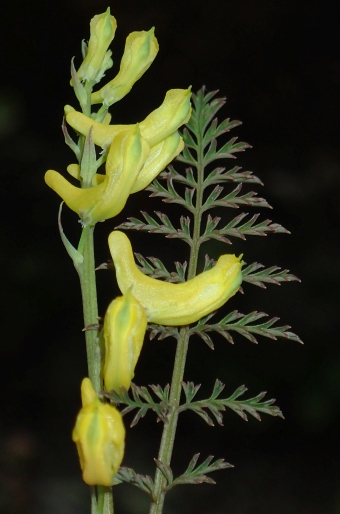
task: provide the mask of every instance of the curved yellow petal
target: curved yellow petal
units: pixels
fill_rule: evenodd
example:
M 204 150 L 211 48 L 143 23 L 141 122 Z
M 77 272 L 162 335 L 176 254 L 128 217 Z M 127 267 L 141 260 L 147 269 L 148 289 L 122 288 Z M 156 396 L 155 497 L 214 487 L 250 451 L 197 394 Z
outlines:
M 172 134 L 156 145 L 152 147 L 148 158 L 138 175 L 136 180 L 131 190 L 131 194 L 140 191 L 149 185 L 157 176 L 184 148 L 184 143 L 177 130 Z
M 184 283 L 176 284 L 161 281 L 144 275 L 137 267 L 134 260 L 132 248 L 129 239 L 123 232 L 115 231 L 109 235 L 109 246 L 115 268 L 118 285 L 124 295 L 130 288 L 133 295 L 141 304 L 145 310 L 149 321 L 166 325 L 186 325 L 194 322 L 222 306 L 227 300 L 237 292 L 242 281 L 241 260 L 234 255 L 222 255 L 213 268 L 198 275 L 194 278 Z
M 191 113 L 191 105 L 190 101 L 191 95 L 191 87 L 186 90 L 180 89 L 173 89 L 168 91 L 161 106 L 149 114 L 140 124 L 141 133 L 143 138 L 147 139 L 150 145 L 153 146 L 161 141 L 171 134 L 190 119 Z
M 178 128 L 189 120 L 191 113 L 191 109 L 190 98 L 191 94 L 190 88 L 186 90 L 180 89 L 169 90 L 166 95 L 162 105 L 151 113 L 139 124 L 141 136 L 146 139 L 151 147 L 157 144 L 177 130 Z M 75 129 L 79 133 L 86 136 L 92 126 L 92 136 L 94 143 L 104 148 L 111 144 L 115 137 L 122 132 L 131 128 L 131 125 L 107 125 L 97 122 L 81 113 L 76 111 L 69 106 L 65 106 L 65 112 L 67 123 Z
M 45 175 L 45 182 L 63 199 L 70 209 L 77 213 L 84 223 L 90 226 L 98 222 L 116 216 L 124 207 L 137 176 L 149 154 L 150 150 L 148 143 L 141 138 L 138 126 L 131 126 L 130 130 L 120 133 L 115 139 L 109 150 L 106 163 L 106 174 L 99 184 L 90 188 L 79 188 L 72 185 L 61 175 L 56 171 L 48 170 Z
M 92 136 L 94 143 L 104 148 L 111 144 L 114 138 L 120 133 L 128 129 L 130 125 L 108 125 L 97 122 L 83 114 L 75 110 L 69 110 L 67 113 L 65 109 L 67 123 L 79 133 L 86 136 L 92 126 L 93 127 Z
M 52 189 L 63 199 L 70 209 L 74 211 L 79 214 L 79 206 L 86 196 L 86 201 L 88 201 L 90 189 L 82 189 L 74 186 L 59 173 L 53 170 L 48 170 L 45 174 L 45 181 L 48 186 Z
M 148 144 L 141 136 L 137 124 L 132 133 L 126 132 L 118 135 L 111 146 L 107 157 L 106 166 L 106 174 L 104 179 L 98 186 L 90 189 L 102 188 L 103 192 L 100 203 L 92 209 L 91 214 L 97 218 L 107 219 L 116 216 L 124 207 L 134 183 L 149 154 L 150 148 Z

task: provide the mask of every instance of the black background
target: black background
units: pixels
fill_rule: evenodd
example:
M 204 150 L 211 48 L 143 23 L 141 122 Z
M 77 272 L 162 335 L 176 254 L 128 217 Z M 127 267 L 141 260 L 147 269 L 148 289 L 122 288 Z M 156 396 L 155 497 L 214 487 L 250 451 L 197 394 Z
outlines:
M 269 286 L 266 292 L 246 284 L 244 296 L 231 299 L 229 309 L 262 310 L 290 325 L 306 345 L 260 338 L 257 346 L 236 335 L 234 347 L 216 337 L 214 353 L 200 340 L 191 343 L 186 378 L 202 385 L 202 396 L 210 393 L 216 376 L 226 384 L 226 395 L 244 383 L 252 396 L 266 389 L 282 409 L 287 420 L 264 417 L 260 423 L 252 418 L 247 424 L 231 412 L 225 412 L 225 427 L 210 428 L 191 412 L 181 416 L 173 461 L 174 473 L 182 473 L 193 454 L 222 456 L 236 468 L 214 474 L 217 486 L 186 486 L 170 492 L 164 513 L 303 514 L 336 514 L 340 512 L 339 471 L 340 354 L 337 325 L 339 314 L 339 160 L 338 139 L 340 65 L 337 14 L 330 2 L 258 0 L 163 1 L 111 3 L 111 11 L 118 21 L 118 29 L 112 47 L 115 66 L 106 76 L 112 77 L 118 68 L 127 34 L 154 26 L 161 49 L 152 67 L 113 111 L 113 122 L 127 123 L 139 121 L 160 104 L 167 89 L 192 87 L 196 92 L 204 83 L 209 90 L 217 89 L 229 100 L 218 116 L 240 119 L 245 123 L 233 133 L 254 147 L 238 157 L 236 163 L 261 177 L 266 187 L 256 189 L 274 208 L 260 215 L 286 227 L 292 234 L 237 240 L 232 248 L 216 244 L 203 249 L 215 257 L 224 252 L 244 253 L 245 260 L 291 269 L 303 282 Z M 77 106 L 69 84 L 69 66 L 72 55 L 80 64 L 80 40 L 88 38 L 90 17 L 105 10 L 108 2 L 87 0 L 1 2 L 1 74 L 0 97 L 2 314 L 0 447 L 1 455 L 0 512 L 5 513 L 89 513 L 89 494 L 81 482 L 77 457 L 70 435 L 79 404 L 79 384 L 86 371 L 78 278 L 57 234 L 58 197 L 44 185 L 43 174 L 49 168 L 63 172 L 72 159 L 71 151 L 64 145 L 60 126 L 65 103 Z M 128 433 L 125 464 L 139 472 L 152 474 L 161 428 L 151 413 Z M 169 382 L 174 353 L 173 340 L 146 342 L 135 376 L 136 384 Z M 131 199 L 120 216 L 96 228 L 97 264 L 109 259 L 106 237 L 114 226 L 143 209 L 166 211 L 175 222 L 181 213 L 142 192 Z M 148 234 L 130 234 L 136 251 L 163 258 L 168 263 L 189 257 L 185 245 Z M 115 489 L 117 513 L 147 513 L 147 498 L 138 490 L 124 484 Z M 117 293 L 111 272 L 99 273 L 100 313 Z M 65 211 L 64 224 L 69 238 L 76 244 L 80 229 L 75 217 Z M 240 212 L 217 212 L 229 219 Z

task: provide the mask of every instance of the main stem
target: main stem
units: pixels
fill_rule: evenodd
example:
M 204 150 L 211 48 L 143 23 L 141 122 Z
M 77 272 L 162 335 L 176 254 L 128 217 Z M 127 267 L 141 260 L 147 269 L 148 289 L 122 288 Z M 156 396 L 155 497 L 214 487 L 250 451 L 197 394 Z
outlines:
M 84 226 L 78 249 L 83 256 L 83 262 L 80 267 L 79 274 L 82 297 L 85 331 L 86 347 L 89 377 L 96 392 L 99 392 L 101 388 L 100 377 L 100 353 L 97 341 L 98 333 L 98 308 L 95 270 L 94 247 L 93 235 L 94 231 L 94 227 Z
M 164 426 L 161 441 L 158 458 L 162 463 L 169 466 L 171 461 L 179 415 L 178 408 L 180 404 L 180 399 L 189 342 L 188 327 L 182 327 L 180 332 L 177 344 L 172 380 L 169 399 L 169 407 L 168 419 Z M 201 219 L 203 199 L 203 181 L 204 175 L 202 138 L 198 137 L 198 148 L 200 149 L 198 153 L 196 203 L 194 217 L 194 225 L 188 272 L 188 280 L 194 277 L 196 274 L 200 242 Z M 158 467 L 155 474 L 153 497 L 150 509 L 149 514 L 162 514 L 166 492 L 164 489 L 167 481 Z
M 94 226 L 84 226 L 82 232 L 78 247 L 78 251 L 83 255 L 83 263 L 76 267 L 79 275 L 82 295 L 86 348 L 88 367 L 88 374 L 94 388 L 97 393 L 102 389 L 100 373 L 101 361 L 100 348 L 97 341 L 98 335 L 98 307 L 95 268 L 94 245 Z M 91 489 L 91 514 L 114 514 L 112 487 L 94 486 Z M 87 102 L 81 105 L 83 113 L 89 117 L 91 114 L 91 95 L 93 83 L 87 81 L 84 86 L 87 96 Z M 79 141 L 79 147 L 83 156 L 85 140 L 85 136 L 80 136 Z M 91 187 L 91 185 L 83 182 L 80 187 Z
M 94 227 L 84 226 L 78 248 L 83 257 L 83 263 L 77 268 L 80 280 L 82 298 L 85 329 L 86 348 L 88 365 L 88 374 L 95 391 L 99 392 L 101 388 L 100 368 L 101 362 L 100 348 L 97 341 L 98 333 L 98 307 L 95 269 L 94 246 L 93 234 L 94 232 Z M 96 487 L 91 487 L 91 514 L 113 514 L 113 499 L 111 487 L 98 486 Z

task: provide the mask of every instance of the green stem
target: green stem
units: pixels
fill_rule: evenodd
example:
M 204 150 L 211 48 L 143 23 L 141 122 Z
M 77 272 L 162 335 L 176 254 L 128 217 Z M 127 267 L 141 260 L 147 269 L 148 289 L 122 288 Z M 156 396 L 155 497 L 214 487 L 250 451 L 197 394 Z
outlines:
M 93 385 L 94 389 L 98 392 L 102 389 L 100 372 L 101 362 L 100 348 L 97 341 L 98 333 L 98 308 L 95 269 L 94 248 L 93 239 L 94 227 L 84 226 L 78 248 L 84 259 L 82 264 L 78 268 L 82 295 L 86 345 L 89 377 Z M 98 487 L 91 487 L 91 514 L 113 514 L 114 510 L 113 505 L 112 487 L 96 486 Z
M 171 461 L 178 421 L 180 400 L 186 360 L 189 342 L 188 327 L 181 328 L 177 344 L 172 380 L 169 399 L 169 407 L 168 422 L 164 425 L 158 457 L 158 460 L 169 466 Z M 203 197 L 203 183 L 204 177 L 203 154 L 202 137 L 198 137 L 198 146 L 200 150 L 198 154 L 196 201 L 194 217 L 194 224 L 188 272 L 188 280 L 194 277 L 196 274 L 200 242 L 201 220 Z M 151 504 L 149 514 L 162 514 L 166 492 L 164 489 L 167 481 L 158 467 L 155 474 L 153 500 Z
M 158 458 L 162 462 L 167 465 L 170 465 L 173 450 L 176 431 L 178 420 L 178 407 L 180 403 L 181 389 L 181 383 L 183 379 L 189 340 L 188 329 L 185 327 L 181 329 L 177 345 L 169 402 L 170 407 L 168 417 L 168 421 L 164 426 Z M 165 478 L 158 468 L 155 475 L 155 484 L 153 494 L 153 501 L 150 508 L 150 514 L 162 514 L 165 496 L 164 485 L 165 487 Z
M 101 359 L 100 348 L 98 344 L 98 307 L 95 268 L 94 245 L 94 227 L 84 226 L 82 232 L 78 247 L 78 250 L 83 257 L 83 263 L 76 266 L 80 280 L 83 308 L 87 359 L 88 365 L 88 374 L 96 393 L 102 389 L 101 378 Z M 112 487 L 96 486 L 90 488 L 91 492 L 91 514 L 114 514 Z M 87 100 L 86 104 L 82 106 L 83 113 L 89 117 L 91 113 L 91 103 L 90 99 L 93 84 L 86 81 L 85 88 L 87 95 Z M 84 150 L 85 136 L 80 136 L 78 144 L 82 155 Z M 89 184 L 81 184 L 82 187 L 89 187 Z
M 112 488 L 110 487 L 99 486 L 97 487 L 98 499 L 98 512 L 101 514 L 101 513 L 106 514 L 113 514 L 114 512 L 113 501 Z
M 203 196 L 204 186 L 203 188 L 204 176 L 204 168 L 203 161 L 204 157 L 203 150 L 203 130 L 201 130 L 197 137 L 197 143 L 198 147 L 197 156 L 197 177 L 196 200 L 194 215 L 194 224 L 190 256 L 188 274 L 188 279 L 193 278 L 196 274 L 198 259 L 200 245 L 201 223 L 202 214 Z
M 101 361 L 100 349 L 97 341 L 98 333 L 98 308 L 95 269 L 94 246 L 93 233 L 94 235 L 94 227 L 84 226 L 78 248 L 84 259 L 82 264 L 77 268 L 79 275 L 82 295 L 86 345 L 89 377 L 93 385 L 94 389 L 98 392 L 102 389 L 100 373 Z M 96 487 L 91 487 L 91 514 L 113 514 L 113 499 L 111 487 L 98 486 Z
M 95 390 L 99 392 L 101 388 L 100 375 L 100 350 L 97 342 L 98 332 L 98 311 L 95 268 L 93 237 L 94 227 L 84 226 L 79 244 L 78 250 L 83 256 L 84 260 L 78 271 L 79 273 L 82 297 L 85 329 L 86 348 L 87 356 L 89 377 Z

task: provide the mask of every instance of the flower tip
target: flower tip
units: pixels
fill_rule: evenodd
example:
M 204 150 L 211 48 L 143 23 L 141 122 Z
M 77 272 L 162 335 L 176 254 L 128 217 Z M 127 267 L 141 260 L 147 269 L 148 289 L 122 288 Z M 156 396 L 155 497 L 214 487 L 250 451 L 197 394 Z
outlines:
M 66 167 L 68 173 L 74 178 L 80 181 L 80 165 L 76 163 L 73 163 L 69 165 Z
M 155 45 L 155 50 L 156 54 L 157 54 L 159 50 L 159 46 L 158 41 L 155 35 L 155 28 L 154 26 L 146 33 L 148 34 L 150 39 L 153 40 L 153 41 Z
M 83 407 L 84 407 L 92 403 L 97 397 L 96 393 L 93 387 L 91 380 L 87 377 L 85 377 L 82 382 L 81 385 L 81 395 L 82 403 Z
M 52 170 L 47 170 L 44 176 L 44 180 L 47 185 L 51 188 L 54 189 L 55 180 L 58 175 L 59 175 L 56 171 Z
M 75 111 L 75 110 L 72 106 L 68 105 L 65 105 L 64 107 L 64 111 L 65 115 L 69 114 L 70 113 Z

